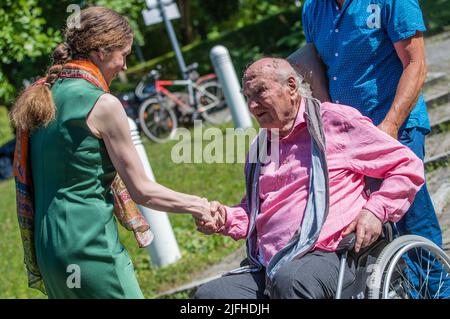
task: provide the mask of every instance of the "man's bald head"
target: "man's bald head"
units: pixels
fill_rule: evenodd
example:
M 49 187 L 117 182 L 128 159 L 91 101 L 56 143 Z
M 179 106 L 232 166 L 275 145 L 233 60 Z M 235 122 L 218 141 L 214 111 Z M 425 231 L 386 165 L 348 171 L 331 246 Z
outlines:
M 251 78 L 258 77 L 266 77 L 274 79 L 280 81 L 284 82 L 291 76 L 297 79 L 297 74 L 294 69 L 286 59 L 279 58 L 265 57 L 267 58 L 262 58 L 256 61 L 249 66 L 244 73 L 243 80 L 243 84 Z
M 299 92 L 299 78 L 291 65 L 286 60 L 277 58 L 262 58 L 249 66 L 245 72 L 242 80 L 243 90 L 250 112 L 255 116 L 261 127 L 271 129 L 279 129 L 281 137 L 292 128 L 301 100 L 301 96 Z

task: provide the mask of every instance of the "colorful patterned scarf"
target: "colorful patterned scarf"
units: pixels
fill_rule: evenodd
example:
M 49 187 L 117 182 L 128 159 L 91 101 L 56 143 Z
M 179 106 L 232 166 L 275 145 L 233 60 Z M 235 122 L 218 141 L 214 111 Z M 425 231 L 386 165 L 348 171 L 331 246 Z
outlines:
M 16 184 L 16 190 L 17 212 L 19 225 L 24 252 L 24 261 L 28 275 L 28 287 L 40 290 L 45 293 L 45 289 L 39 269 L 36 257 L 34 238 L 34 196 L 33 185 L 29 152 L 29 131 L 17 129 L 16 132 L 16 144 L 13 167 Z M 147 247 L 154 238 L 149 225 L 136 206 L 119 175 L 117 174 L 114 179 L 111 187 L 114 197 L 114 213 L 119 223 L 128 230 L 132 230 L 140 248 Z M 94 64 L 89 61 L 83 60 L 72 60 L 65 64 L 59 76 L 62 78 L 83 78 L 104 91 L 109 93 L 109 88 L 100 71 Z M 32 85 L 41 85 L 45 83 L 45 78 L 41 78 Z

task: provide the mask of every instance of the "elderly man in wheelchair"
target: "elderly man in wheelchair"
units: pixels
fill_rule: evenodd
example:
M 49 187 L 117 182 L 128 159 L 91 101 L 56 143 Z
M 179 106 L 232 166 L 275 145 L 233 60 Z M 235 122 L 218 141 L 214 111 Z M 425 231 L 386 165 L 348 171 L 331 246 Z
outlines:
M 243 75 L 243 90 L 250 110 L 263 129 L 250 147 L 245 166 L 246 194 L 240 204 L 232 207 L 217 203 L 216 213 L 208 220 L 196 220 L 197 228 L 206 234 L 218 233 L 232 237 L 236 240 L 246 238 L 247 258 L 240 267 L 200 287 L 194 298 L 249 299 L 276 298 L 444 298 L 449 296 L 448 276 L 450 260 L 441 249 L 428 240 L 415 236 L 403 236 L 394 240 L 395 228 L 391 226 L 406 213 L 416 193 L 424 183 L 424 170 L 422 162 L 407 148 L 374 126 L 370 120 L 351 107 L 327 102 L 321 104 L 302 83 L 302 78 L 287 60 L 274 58 L 263 58 L 252 64 Z M 417 259 L 425 254 L 428 265 L 418 270 L 409 268 L 404 256 Z M 379 189 L 370 191 L 364 188 L 366 176 L 383 180 Z M 410 271 L 421 271 L 420 282 L 409 282 Z

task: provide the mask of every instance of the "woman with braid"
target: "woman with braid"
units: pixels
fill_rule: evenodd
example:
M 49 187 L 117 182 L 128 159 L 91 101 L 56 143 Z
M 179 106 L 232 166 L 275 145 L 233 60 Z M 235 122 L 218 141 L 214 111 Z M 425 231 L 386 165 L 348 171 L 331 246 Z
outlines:
M 132 263 L 126 250 L 119 241 L 118 230 L 114 215 L 134 232 L 140 244 L 145 245 L 146 222 L 130 203 L 130 197 L 134 202 L 154 209 L 182 213 L 189 213 L 205 222 L 211 221 L 214 206 L 205 199 L 173 191 L 149 180 L 131 140 L 127 118 L 120 101 L 109 93 L 109 85 L 118 72 L 126 69 L 126 57 L 130 52 L 133 39 L 133 33 L 126 19 L 112 10 L 101 7 L 91 7 L 81 11 L 79 18 L 80 25 L 65 30 L 65 42 L 57 46 L 53 54 L 53 64 L 46 75 L 24 91 L 18 98 L 11 113 L 11 118 L 17 129 L 17 142 L 14 165 L 17 189 L 17 203 L 19 223 L 24 247 L 29 286 L 46 292 L 50 298 L 142 298 L 143 296 L 135 276 Z

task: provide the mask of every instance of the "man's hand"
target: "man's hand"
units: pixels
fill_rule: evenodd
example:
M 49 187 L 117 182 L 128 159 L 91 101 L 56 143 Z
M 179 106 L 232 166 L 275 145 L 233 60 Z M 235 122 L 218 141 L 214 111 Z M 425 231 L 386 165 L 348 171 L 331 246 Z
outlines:
M 370 245 L 377 240 L 382 230 L 382 223 L 373 213 L 366 209 L 362 209 L 360 213 L 356 219 L 347 227 L 343 233 L 343 237 L 355 231 L 356 229 L 356 236 L 357 238 L 354 250 L 358 253 L 361 248 L 364 248 Z
M 378 128 L 392 137 L 397 140 L 398 140 L 398 135 L 399 127 L 395 123 L 388 121 L 384 121 L 378 125 Z
M 208 235 L 222 231 L 226 221 L 226 211 L 224 206 L 217 202 L 214 201 L 210 203 L 210 213 L 206 216 L 198 217 L 194 216 L 194 219 L 197 226 L 197 230 L 207 235 Z

